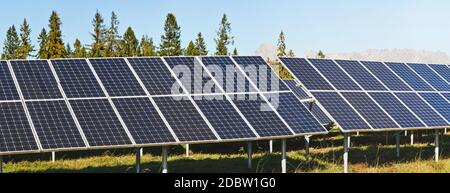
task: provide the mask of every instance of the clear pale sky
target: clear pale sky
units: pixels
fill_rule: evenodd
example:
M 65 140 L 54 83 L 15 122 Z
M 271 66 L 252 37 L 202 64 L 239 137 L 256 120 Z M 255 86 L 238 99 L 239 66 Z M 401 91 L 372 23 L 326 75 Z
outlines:
M 15 24 L 17 28 L 25 17 L 32 27 L 33 43 L 42 28 L 47 26 L 49 16 L 52 10 L 56 10 L 60 14 L 63 24 L 62 28 L 64 39 L 72 44 L 77 37 L 85 44 L 90 43 L 91 22 L 96 10 L 100 11 L 108 23 L 111 11 L 117 12 L 120 22 L 120 30 L 122 34 L 127 26 L 133 27 L 139 39 L 144 34 L 148 34 L 158 43 L 163 30 L 163 24 L 166 14 L 170 12 L 174 13 L 182 30 L 182 43 L 184 47 L 190 39 L 194 39 L 197 32 L 202 32 L 205 36 L 210 52 L 214 49 L 214 39 L 222 13 L 227 13 L 232 24 L 232 32 L 235 37 L 235 45 L 242 55 L 253 55 L 260 44 L 265 42 L 275 44 L 280 30 L 284 30 L 287 37 L 287 46 L 295 51 L 298 55 L 302 55 L 305 51 L 322 49 L 326 52 L 340 52 L 361 51 L 372 48 L 381 49 L 408 48 L 422 50 L 450 52 L 450 1 L 445 0 L 308 0 L 160 0 L 28 0 L 3 1 L 0 13 L 0 43 L 3 44 L 5 33 L 8 27 Z

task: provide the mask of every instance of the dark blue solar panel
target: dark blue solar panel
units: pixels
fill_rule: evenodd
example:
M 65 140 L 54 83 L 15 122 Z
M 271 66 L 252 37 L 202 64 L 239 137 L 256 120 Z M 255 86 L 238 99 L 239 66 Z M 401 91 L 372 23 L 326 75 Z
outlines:
M 428 66 L 432 68 L 437 72 L 437 73 L 447 81 L 450 82 L 450 67 L 449 67 L 445 65 L 442 65 L 432 64 Z
M 399 78 L 388 68 L 382 63 L 380 62 L 376 62 L 362 61 L 361 63 L 368 69 L 381 81 L 390 89 L 394 91 L 410 91 L 411 89 Z
M 435 109 L 444 117 L 450 122 L 450 102 L 447 101 L 447 100 L 437 93 L 421 93 L 420 95 Z
M 331 121 L 330 119 L 317 104 L 308 102 L 304 102 L 303 104 L 318 120 L 322 125 L 328 125 L 332 123 L 332 119 Z
M 336 61 L 349 75 L 353 77 L 354 80 L 358 82 L 360 86 L 361 86 L 366 90 L 387 90 L 377 79 L 358 62 L 357 61 L 341 60 L 336 60 Z
M 26 102 L 27 106 L 36 131 L 40 140 L 43 149 L 71 148 L 81 147 L 85 147 L 84 142 L 72 116 L 64 100 L 60 100 L 58 101 L 46 101 Z
M 25 99 L 50 99 L 63 98 L 58 87 L 57 82 L 55 78 L 52 73 L 50 66 L 46 60 L 21 60 L 19 61 L 11 61 L 12 66 L 23 95 Z
M 106 59 L 89 59 L 97 74 L 107 91 L 110 96 L 141 96 L 146 95 L 144 91 L 123 58 L 108 58 Z
M 431 87 L 424 81 L 412 70 L 405 64 L 403 63 L 386 63 L 390 68 L 406 82 L 415 90 L 418 91 L 432 91 L 435 90 Z
M 161 58 L 127 58 L 130 63 L 137 74 L 151 95 L 167 95 L 174 94 L 183 93 L 183 91 L 178 83 L 164 63 Z M 174 90 L 178 93 L 172 93 L 172 88 L 178 88 L 178 90 Z
M 127 145 L 132 144 L 120 122 L 108 100 L 104 99 L 97 99 L 95 100 L 71 100 L 70 103 L 72 107 L 84 133 L 90 146 L 100 146 L 123 145 Z
M 12 152 L 16 151 L 39 150 L 35 140 L 30 126 L 23 107 L 21 103 L 0 103 L 0 152 Z
M 408 64 L 412 69 L 430 84 L 437 90 L 440 91 L 450 91 L 450 84 L 447 83 L 444 79 L 440 78 L 438 74 L 437 74 L 430 68 L 425 64 Z
M 293 93 L 276 93 L 274 94 L 265 94 L 266 98 L 268 98 L 271 103 L 275 108 L 280 115 L 288 124 L 291 128 L 296 134 L 317 133 L 322 132 L 326 132 L 326 130 L 311 113 L 299 100 Z
M 125 123 L 133 138 L 137 144 L 145 144 L 160 143 L 175 142 L 175 140 L 168 128 L 149 99 L 150 98 L 122 98 L 120 99 L 112 99 L 118 111 Z
M 3 100 L 20 100 L 19 96 L 17 91 L 12 77 L 10 72 L 6 61 L 0 61 L 0 101 Z
M 330 114 L 338 123 L 342 128 L 340 129 L 347 130 L 370 130 L 371 128 L 351 107 L 338 93 L 332 92 L 313 92 L 313 94 L 320 103 Z
M 229 101 L 228 102 L 223 95 L 222 99 L 215 100 L 202 99 L 204 100 L 197 100 L 195 101 L 201 110 L 222 139 L 232 139 L 249 138 L 253 138 L 257 136 L 252 132 L 251 128 L 247 125 L 243 118 L 237 112 Z
M 319 59 L 308 59 L 336 88 L 336 89 L 341 90 L 361 90 L 361 88 L 343 71 L 338 67 L 338 65 L 331 60 Z
M 398 97 L 421 119 L 429 126 L 431 127 L 440 126 L 447 126 L 449 125 L 446 120 L 442 118 L 426 103 L 416 94 L 414 93 L 395 93 L 397 97 Z
M 442 94 L 446 99 L 450 101 L 450 93 L 442 93 Z
M 370 93 L 370 95 L 388 114 L 403 128 L 422 128 L 426 126 L 406 107 L 391 93 Z
M 323 78 L 321 76 L 306 60 L 307 59 L 299 58 L 280 58 L 280 59 L 284 64 L 299 80 L 307 89 L 312 90 L 334 90 L 330 84 Z
M 277 115 L 269 106 L 268 103 L 261 99 L 258 95 L 254 94 L 247 95 L 241 95 L 229 96 L 235 99 L 233 101 L 242 113 L 261 137 L 287 136 L 293 134 L 289 129 Z
M 180 141 L 192 141 L 213 140 L 217 140 L 214 134 L 205 121 L 201 115 L 193 105 L 190 100 L 181 99 L 177 97 L 158 97 L 153 99 L 154 100 L 166 119 L 176 135 Z
M 301 99 L 308 99 L 312 97 L 308 95 L 305 90 L 302 89 L 295 80 L 284 80 L 285 84 L 289 87 L 294 94 Z
M 373 101 L 371 99 L 366 93 L 360 92 L 347 92 L 342 94 L 347 100 L 364 118 L 374 129 L 389 129 L 398 128 L 399 126 Z
M 53 60 L 51 61 L 60 81 L 61 86 L 62 86 L 65 93 L 68 98 L 96 97 L 104 97 L 105 95 L 93 73 L 85 59 L 65 59 L 63 60 Z

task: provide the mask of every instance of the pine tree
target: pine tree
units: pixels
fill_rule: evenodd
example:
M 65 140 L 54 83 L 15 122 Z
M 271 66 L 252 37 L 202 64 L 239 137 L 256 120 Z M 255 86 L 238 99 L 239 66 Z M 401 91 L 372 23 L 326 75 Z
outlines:
M 203 37 L 202 36 L 201 32 L 200 31 L 197 35 L 197 37 L 194 44 L 195 46 L 195 50 L 196 50 L 198 55 L 203 56 L 209 55 L 208 54 L 208 52 L 206 48 L 206 44 Z
M 234 56 L 238 56 L 238 52 L 236 48 L 234 48 L 232 55 Z
M 171 13 L 169 13 L 166 18 L 165 23 L 164 29 L 165 33 L 161 36 L 161 40 L 159 54 L 162 56 L 177 56 L 182 54 L 181 44 L 181 40 L 180 38 L 181 34 L 181 30 L 178 24 L 177 25 L 176 17 Z
M 37 58 L 40 59 L 47 59 L 48 57 L 48 35 L 44 27 L 38 37 L 39 49 L 37 54 Z
M 325 55 L 320 49 L 318 53 L 317 52 L 317 56 L 319 59 L 323 59 L 327 57 Z
M 193 42 L 191 40 L 185 50 L 184 55 L 187 56 L 197 56 L 198 54 L 198 53 Z
M 104 24 L 104 20 L 98 10 L 97 11 L 92 21 L 93 31 L 92 33 L 91 31 L 91 35 L 94 41 L 91 46 L 90 55 L 92 57 L 101 57 L 105 56 L 105 38 L 106 30 Z
M 132 28 L 130 27 L 129 26 L 123 36 L 122 45 L 123 56 L 137 56 L 138 54 L 138 47 L 139 43 Z
M 66 46 L 66 56 L 64 57 L 68 58 L 72 58 L 73 56 L 73 52 L 71 47 L 69 43 L 67 43 Z
M 155 56 L 156 54 L 155 46 L 154 46 L 152 38 L 150 38 L 146 35 L 144 35 L 141 40 L 139 48 L 139 56 Z
M 287 56 L 291 57 L 295 57 L 295 54 L 291 48 L 287 54 Z
M 231 24 L 228 20 L 226 14 L 224 14 L 221 21 L 220 28 L 219 26 L 219 31 L 217 32 L 217 36 L 219 36 L 215 39 L 216 45 L 216 50 L 215 55 L 228 55 L 228 45 L 233 44 L 233 37 L 230 35 L 231 31 Z
M 31 30 L 29 24 L 28 24 L 26 19 L 24 19 L 23 23 L 20 28 L 20 45 L 18 49 L 17 50 L 17 54 L 19 59 L 25 59 L 29 56 L 32 51 L 34 51 L 34 47 L 31 42 L 30 37 Z
M 119 55 L 118 51 L 120 48 L 120 37 L 118 29 L 119 25 L 119 21 L 117 16 L 114 11 L 111 14 L 111 19 L 109 28 L 106 30 L 105 39 L 106 41 L 105 56 L 109 57 L 112 56 L 117 56 Z
M 81 45 L 81 43 L 79 39 L 76 39 L 74 43 L 74 47 L 73 58 L 83 58 L 87 57 L 87 55 L 85 47 Z
M 17 59 L 18 57 L 18 52 L 17 52 L 20 45 L 20 41 L 15 27 L 13 24 L 7 31 L 6 38 L 4 42 L 3 52 L 2 57 L 2 59 Z
M 280 57 L 285 56 L 287 55 L 286 51 L 285 36 L 283 31 L 281 31 L 281 34 L 280 32 L 278 41 L 277 46 L 278 44 L 277 52 L 277 56 Z
M 63 42 L 61 29 L 60 28 L 62 23 L 56 11 L 52 11 L 52 13 L 49 22 L 49 26 L 50 30 L 48 36 L 48 58 L 63 58 L 65 55 L 65 46 Z

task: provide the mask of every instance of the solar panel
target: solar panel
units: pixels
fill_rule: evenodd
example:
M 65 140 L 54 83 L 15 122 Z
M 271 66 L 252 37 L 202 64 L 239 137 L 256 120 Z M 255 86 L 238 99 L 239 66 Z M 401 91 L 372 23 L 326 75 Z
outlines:
M 396 96 L 401 100 L 418 116 L 429 126 L 432 127 L 438 127 L 447 126 L 449 125 L 447 121 L 442 118 L 426 103 L 416 94 L 414 93 L 395 93 Z
M 318 120 L 322 125 L 328 125 L 332 123 L 333 122 L 323 111 L 317 104 L 308 102 L 304 102 L 303 104 Z
M 358 61 L 340 60 L 336 60 L 336 64 L 337 63 L 351 76 L 352 76 L 355 81 L 366 90 L 373 90 L 371 91 L 378 90 L 387 90 L 374 76 L 370 74 L 370 72 L 365 69 Z
M 370 93 L 370 96 L 397 122 L 401 127 L 406 128 L 420 128 L 427 127 L 406 107 L 391 93 Z
M 56 80 L 53 75 L 50 66 L 46 60 L 20 60 L 15 61 L 10 62 L 13 68 L 16 77 L 23 95 L 25 99 L 54 99 L 63 98 L 58 87 Z
M 20 98 L 16 89 L 13 79 L 11 75 L 6 61 L 0 61 L 0 101 L 13 100 L 20 100 Z
M 450 67 L 449 67 L 445 65 L 432 64 L 434 65 L 429 65 L 429 67 L 430 67 L 434 70 L 442 77 L 447 81 L 450 82 Z
M 334 90 L 331 85 L 329 85 L 325 79 L 321 77 L 321 75 L 305 60 L 307 59 L 299 58 L 283 58 L 283 57 L 279 59 L 283 62 L 283 63 L 300 81 L 307 89 L 312 90 Z
M 399 127 L 380 107 L 373 101 L 371 99 L 366 93 L 358 92 L 343 92 L 342 94 L 347 100 L 364 118 L 374 129 L 390 129 Z
M 106 58 L 101 59 L 88 59 L 92 65 L 105 88 L 110 96 L 144 96 L 146 95 L 139 83 L 134 76 L 132 72 L 123 58 Z
M 73 148 L 80 147 L 85 147 L 84 142 L 72 116 L 64 100 L 59 100 L 57 101 L 42 101 L 26 102 L 32 120 L 36 131 L 41 143 L 43 149 Z
M 30 151 L 39 149 L 34 138 L 32 131 L 25 112 L 23 107 L 21 103 L 13 102 L 15 103 L 0 103 L 0 152 Z
M 85 59 L 66 59 L 62 60 L 50 60 L 58 76 L 61 85 L 65 93 L 68 98 L 98 97 L 105 97 L 104 93 Z
M 339 90 L 361 90 L 361 88 L 343 71 L 338 67 L 338 65 L 331 60 L 321 59 L 308 59 L 332 84 Z
M 172 94 L 172 89 L 178 88 L 177 93 L 183 93 L 182 89 L 178 83 L 164 63 L 161 58 L 127 58 L 127 59 L 151 95 L 168 95 Z
M 263 100 L 256 94 L 246 94 L 248 95 L 243 95 L 229 96 L 234 99 L 233 101 L 238 108 L 246 118 L 261 137 L 287 136 L 293 134 L 289 129 L 277 115 L 274 111 L 268 108 L 268 104 Z
M 355 131 L 370 130 L 371 128 L 351 107 L 338 93 L 332 92 L 314 92 L 312 93 L 337 122 L 341 127 L 341 129 L 350 131 L 353 130 Z
M 388 66 L 398 75 L 414 89 L 414 90 L 419 91 L 433 91 L 433 88 L 431 87 L 417 75 L 414 72 L 414 71 L 409 68 L 406 64 L 402 63 L 386 63 L 387 67 Z
M 450 102 L 437 93 L 421 93 L 420 95 L 435 109 L 445 118 L 446 118 L 449 123 L 450 121 Z
M 450 101 L 450 93 L 442 93 L 442 94 L 446 99 Z
M 217 140 L 214 134 L 200 114 L 190 100 L 185 100 L 180 97 L 155 97 L 154 100 L 176 135 L 180 141 L 196 141 L 213 140 Z
M 148 144 L 161 143 L 176 142 L 170 131 L 166 125 L 149 99 L 150 98 L 121 98 L 119 99 L 112 99 L 119 113 L 124 121 L 133 138 L 137 144 Z
M 211 100 L 206 99 L 200 100 L 196 100 L 195 102 L 201 110 L 222 139 L 229 139 L 252 138 L 257 137 L 241 116 L 237 112 L 229 101 L 225 99 L 223 95 L 221 100 L 216 98 Z
M 430 68 L 425 64 L 408 64 L 412 69 L 430 84 L 437 90 L 440 91 L 450 91 L 450 84 L 447 83 L 444 79 L 440 78 L 438 74 L 437 74 Z
M 301 99 L 307 99 L 311 98 L 302 88 L 298 86 L 298 83 L 294 80 L 283 80 L 285 84 L 289 87 L 294 94 Z
M 108 100 L 106 99 L 93 99 L 89 100 L 69 100 L 72 107 L 90 146 L 104 146 L 127 145 L 131 144 L 131 142 Z
M 382 63 L 380 62 L 376 62 L 362 61 L 361 63 L 381 81 L 391 90 L 396 91 L 411 91 L 411 88 L 410 88 L 388 68 Z

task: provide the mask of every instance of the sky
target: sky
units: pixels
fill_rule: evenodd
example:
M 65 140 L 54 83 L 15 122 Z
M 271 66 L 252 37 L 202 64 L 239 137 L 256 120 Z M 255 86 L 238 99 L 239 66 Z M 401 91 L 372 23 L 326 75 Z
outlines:
M 407 49 L 450 52 L 450 0 L 367 0 L 363 1 L 359 0 L 76 0 L 16 0 L 2 3 L 2 9 L 0 13 L 0 41 L 2 45 L 8 27 L 14 25 L 19 26 L 25 17 L 31 25 L 33 41 L 36 45 L 37 36 L 43 27 L 47 27 L 49 17 L 52 10 L 56 10 L 59 14 L 63 23 L 62 28 L 64 41 L 72 44 L 77 37 L 85 44 L 89 44 L 92 40 L 89 33 L 92 29 L 91 21 L 97 9 L 108 24 L 111 11 L 116 11 L 120 21 L 120 30 L 122 34 L 128 26 L 133 27 L 139 39 L 142 35 L 147 34 L 159 43 L 167 13 L 174 13 L 182 31 L 182 45 L 186 46 L 189 41 L 195 39 L 196 34 L 200 32 L 204 33 L 208 48 L 211 52 L 215 49 L 214 41 L 221 17 L 225 12 L 231 21 L 232 33 L 235 38 L 235 46 L 241 55 L 254 55 L 257 48 L 263 43 L 277 44 L 278 35 L 282 29 L 285 33 L 287 46 L 300 56 L 307 51 L 322 49 L 326 52 L 356 52 L 368 49 Z

